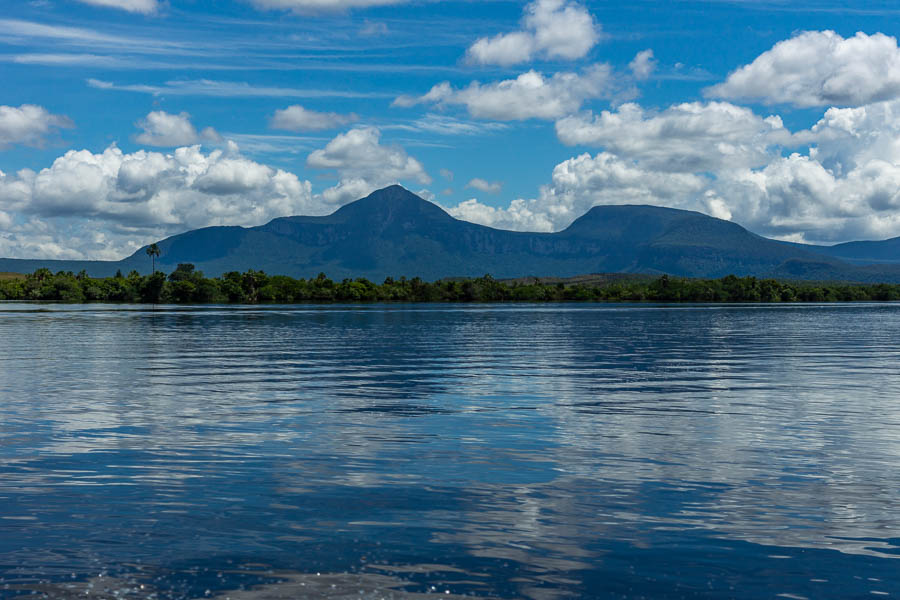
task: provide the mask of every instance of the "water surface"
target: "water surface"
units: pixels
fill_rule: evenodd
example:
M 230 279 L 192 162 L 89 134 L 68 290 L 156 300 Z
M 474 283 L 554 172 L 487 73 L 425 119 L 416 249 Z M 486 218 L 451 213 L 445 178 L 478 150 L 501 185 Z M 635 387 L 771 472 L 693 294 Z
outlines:
M 240 307 L 68 306 L 0 303 L 0 598 L 38 592 L 52 597 L 165 598 L 423 597 L 430 594 L 515 598 L 873 598 L 900 593 L 900 305 L 654 306 L 589 305 Z

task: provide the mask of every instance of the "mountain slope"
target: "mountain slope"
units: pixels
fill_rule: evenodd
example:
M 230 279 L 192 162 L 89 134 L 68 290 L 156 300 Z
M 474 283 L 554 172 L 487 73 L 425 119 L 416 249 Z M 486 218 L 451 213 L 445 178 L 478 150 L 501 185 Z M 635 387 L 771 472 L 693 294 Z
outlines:
M 855 264 L 900 264 L 900 237 L 880 241 L 861 241 L 849 242 L 827 247 L 823 247 L 818 251 L 825 255 Z
M 391 186 L 322 217 L 299 216 L 279 218 L 259 227 L 211 227 L 183 233 L 158 242 L 161 252 L 157 267 L 170 272 L 178 263 L 191 262 L 208 275 L 252 269 L 298 277 L 313 277 L 323 271 L 332 278 L 363 277 L 379 281 L 390 275 L 429 279 L 490 274 L 498 278 L 533 276 L 570 276 L 598 272 L 657 273 L 696 277 L 720 277 L 728 274 L 765 276 L 776 275 L 798 279 L 838 279 L 856 281 L 900 281 L 900 264 L 860 268 L 826 254 L 819 247 L 785 243 L 757 236 L 736 224 L 694 212 L 650 206 L 596 206 L 563 231 L 554 234 L 505 231 L 457 220 L 435 205 L 398 186 Z M 111 275 L 115 270 L 148 272 L 150 262 L 143 248 L 120 262 L 78 262 L 75 268 L 40 261 L 14 261 L 0 259 L 0 271 L 32 271 L 40 265 L 56 270 L 86 270 L 93 275 Z

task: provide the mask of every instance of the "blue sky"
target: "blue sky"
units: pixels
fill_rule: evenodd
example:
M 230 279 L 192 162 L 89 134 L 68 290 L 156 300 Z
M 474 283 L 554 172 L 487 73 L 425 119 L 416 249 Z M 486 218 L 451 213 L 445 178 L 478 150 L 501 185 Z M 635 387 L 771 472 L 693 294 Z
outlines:
M 896 2 L 667 1 L 599 2 L 565 0 L 503 1 L 307 0 L 37 0 L 6 3 L 0 24 L 0 257 L 118 258 L 167 235 L 206 225 L 257 225 L 287 214 L 325 214 L 384 185 L 399 182 L 461 218 L 508 229 L 559 231 L 595 204 L 647 203 L 690 209 L 733 220 L 765 236 L 821 243 L 900 236 L 900 52 L 896 41 L 900 12 Z

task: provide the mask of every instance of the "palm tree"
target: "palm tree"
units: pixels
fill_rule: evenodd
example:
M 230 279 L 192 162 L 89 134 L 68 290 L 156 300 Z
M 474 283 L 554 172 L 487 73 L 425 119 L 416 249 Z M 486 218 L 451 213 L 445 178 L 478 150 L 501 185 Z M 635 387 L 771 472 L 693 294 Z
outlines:
M 153 243 L 147 247 L 146 251 L 147 255 L 151 257 L 152 263 L 152 269 L 154 275 L 155 273 L 155 258 L 160 256 L 160 250 L 157 244 Z

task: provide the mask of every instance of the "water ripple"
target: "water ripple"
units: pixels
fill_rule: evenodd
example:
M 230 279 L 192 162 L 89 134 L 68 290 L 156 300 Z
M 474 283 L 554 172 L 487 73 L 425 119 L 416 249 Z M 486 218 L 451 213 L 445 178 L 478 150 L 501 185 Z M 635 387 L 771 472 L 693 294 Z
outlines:
M 900 552 L 900 515 L 896 512 L 900 457 L 900 305 L 845 305 L 686 307 L 580 305 L 244 307 L 39 306 L 0 303 L 0 599 L 32 591 L 71 598 L 93 588 L 96 597 L 288 597 L 307 585 L 325 597 L 356 591 L 410 598 L 430 593 L 511 597 L 681 597 L 840 596 L 900 593 L 894 574 Z

